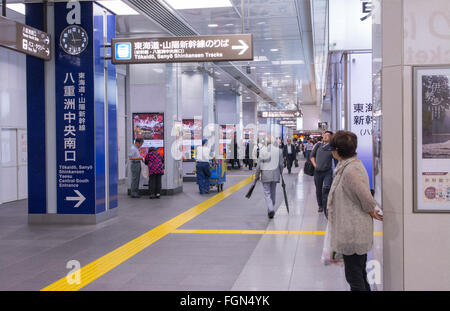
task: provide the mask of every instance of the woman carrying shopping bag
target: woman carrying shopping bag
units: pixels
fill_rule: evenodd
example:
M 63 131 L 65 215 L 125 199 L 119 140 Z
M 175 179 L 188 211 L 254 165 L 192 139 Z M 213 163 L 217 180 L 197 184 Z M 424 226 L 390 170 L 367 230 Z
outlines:
M 370 191 L 368 175 L 364 166 L 356 157 L 357 137 L 354 133 L 346 131 L 338 131 L 330 141 L 333 157 L 339 161 L 335 171 L 335 176 L 330 191 L 328 200 L 329 220 L 327 229 L 330 240 L 330 250 L 343 255 L 346 279 L 352 291 L 370 291 L 370 286 L 367 280 L 366 268 L 367 254 L 372 249 L 373 239 L 373 219 L 382 220 L 383 218 L 376 209 L 377 204 Z
M 145 163 L 148 167 L 149 175 L 149 184 L 150 199 L 156 198 L 160 199 L 161 187 L 161 179 L 164 172 L 164 167 L 163 160 L 161 156 L 154 147 L 150 147 L 147 154 L 145 158 Z

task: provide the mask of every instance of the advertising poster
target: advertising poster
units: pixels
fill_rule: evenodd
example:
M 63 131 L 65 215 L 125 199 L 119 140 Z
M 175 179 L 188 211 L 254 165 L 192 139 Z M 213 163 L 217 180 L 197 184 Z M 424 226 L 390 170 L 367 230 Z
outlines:
M 191 161 L 195 161 L 196 156 L 195 155 L 195 151 L 196 147 L 201 145 L 201 136 L 197 135 L 202 132 L 202 126 L 201 119 L 182 119 L 183 131 L 183 147 L 182 151 L 183 155 L 182 158 L 184 162 Z
M 415 166 L 416 170 L 415 191 L 416 196 L 414 212 L 450 212 L 450 67 L 440 68 L 436 67 L 432 68 L 417 67 L 415 70 L 415 134 Z
M 235 131 L 236 133 L 235 125 L 220 125 L 219 142 L 219 153 L 221 156 L 222 154 L 225 159 L 234 159 L 234 146 L 232 145 L 234 141 L 235 137 Z
M 371 189 L 374 189 L 373 184 L 373 140 L 372 136 L 373 132 L 373 115 L 372 92 L 372 53 L 355 53 L 350 55 L 350 93 L 349 110 L 350 116 L 349 120 L 350 124 L 350 131 L 356 134 L 358 139 L 358 144 L 357 151 L 358 157 L 364 165 L 368 174 Z
M 139 138 L 143 138 L 144 142 L 140 150 L 142 156 L 146 155 L 149 147 L 155 147 L 164 160 L 164 113 L 133 113 L 133 139 Z

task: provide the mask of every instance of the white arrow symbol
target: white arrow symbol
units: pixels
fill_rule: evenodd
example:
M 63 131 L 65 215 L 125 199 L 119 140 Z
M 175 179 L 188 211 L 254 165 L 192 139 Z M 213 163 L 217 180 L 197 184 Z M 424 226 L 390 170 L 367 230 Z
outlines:
M 44 41 L 46 44 L 49 44 L 49 38 L 45 38 Z
M 246 52 L 246 50 L 250 47 L 242 40 L 238 40 L 241 45 L 236 46 L 232 46 L 233 51 L 234 50 L 239 49 L 237 50 L 241 50 L 241 52 L 237 55 L 241 55 Z
M 80 206 L 85 200 L 86 199 L 78 190 L 74 190 L 74 192 L 79 196 L 75 197 L 66 197 L 66 200 L 69 201 L 78 201 L 78 202 L 74 207 L 76 208 Z
M 50 51 L 48 50 L 50 49 L 46 49 L 47 56 L 49 56 Z M 75 189 L 75 191 L 76 191 L 76 190 Z

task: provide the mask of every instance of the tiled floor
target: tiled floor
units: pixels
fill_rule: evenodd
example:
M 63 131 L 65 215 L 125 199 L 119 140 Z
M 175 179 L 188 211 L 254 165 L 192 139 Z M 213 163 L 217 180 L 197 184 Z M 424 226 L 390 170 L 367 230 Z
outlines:
M 347 290 L 343 268 L 335 265 L 325 266 L 320 263 L 323 240 L 322 235 L 279 235 L 170 233 L 107 273 L 85 286 L 82 290 Z M 119 206 L 119 217 L 98 225 L 71 226 L 53 225 L 40 226 L 27 224 L 27 200 L 0 205 L 0 290 L 39 290 L 65 276 L 69 271 L 65 264 L 72 259 L 78 260 L 83 266 L 189 209 L 216 193 L 201 197 L 195 183 L 185 183 L 183 193 L 151 201 L 146 198 L 132 199 L 127 196 L 125 188 L 120 187 Z M 183 225 L 178 229 L 299 230 L 326 230 L 326 220 L 323 214 L 318 214 L 312 177 L 306 176 L 296 167 L 291 175 L 285 174 L 291 214 L 287 214 L 280 186 L 277 194 L 278 212 L 273 220 L 268 219 L 261 187 L 257 186 L 251 199 L 244 198 L 249 186 L 242 188 Z M 228 178 L 225 189 L 242 180 L 246 176 L 234 176 Z M 243 175 L 251 173 L 243 169 L 239 171 L 232 171 L 231 175 Z

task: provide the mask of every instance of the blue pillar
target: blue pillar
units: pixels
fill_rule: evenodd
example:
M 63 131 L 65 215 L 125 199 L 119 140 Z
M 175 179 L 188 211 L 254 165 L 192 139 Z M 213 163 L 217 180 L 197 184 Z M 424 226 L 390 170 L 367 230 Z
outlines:
M 44 61 L 40 59 L 30 56 L 26 56 L 27 88 L 27 139 L 28 149 L 32 156 L 28 156 L 28 214 L 42 214 L 46 213 L 47 207 L 46 184 L 46 127 L 45 104 Z M 26 24 L 36 28 L 42 30 L 44 21 L 43 14 L 43 4 L 26 4 Z
M 34 187 L 30 190 L 30 222 L 39 223 L 43 222 L 58 223 L 95 223 L 116 215 L 117 199 L 117 169 L 116 82 L 115 68 L 110 61 L 105 61 L 106 51 L 105 46 L 115 34 L 115 16 L 92 1 L 83 2 L 54 2 L 54 30 L 52 27 L 54 50 L 54 81 L 45 83 L 54 83 L 55 91 L 54 102 L 50 103 L 55 109 L 55 120 L 44 120 L 43 132 L 31 144 L 41 144 L 45 146 L 45 122 L 55 123 L 56 155 L 47 155 L 55 158 L 56 174 L 56 190 L 48 181 L 42 183 L 43 187 L 56 192 L 56 208 L 49 208 L 53 202 L 47 202 L 47 208 L 35 208 L 36 200 L 31 195 Z M 29 129 L 40 126 L 43 121 L 28 115 Z M 27 16 L 30 20 L 39 19 L 39 14 L 42 10 L 37 10 L 33 7 Z M 38 69 L 33 67 L 31 63 L 27 71 L 28 78 L 38 75 Z M 44 165 L 37 168 L 45 178 L 49 168 Z M 33 92 L 34 86 L 31 82 L 28 86 L 28 92 Z M 35 149 L 31 145 L 29 150 Z

